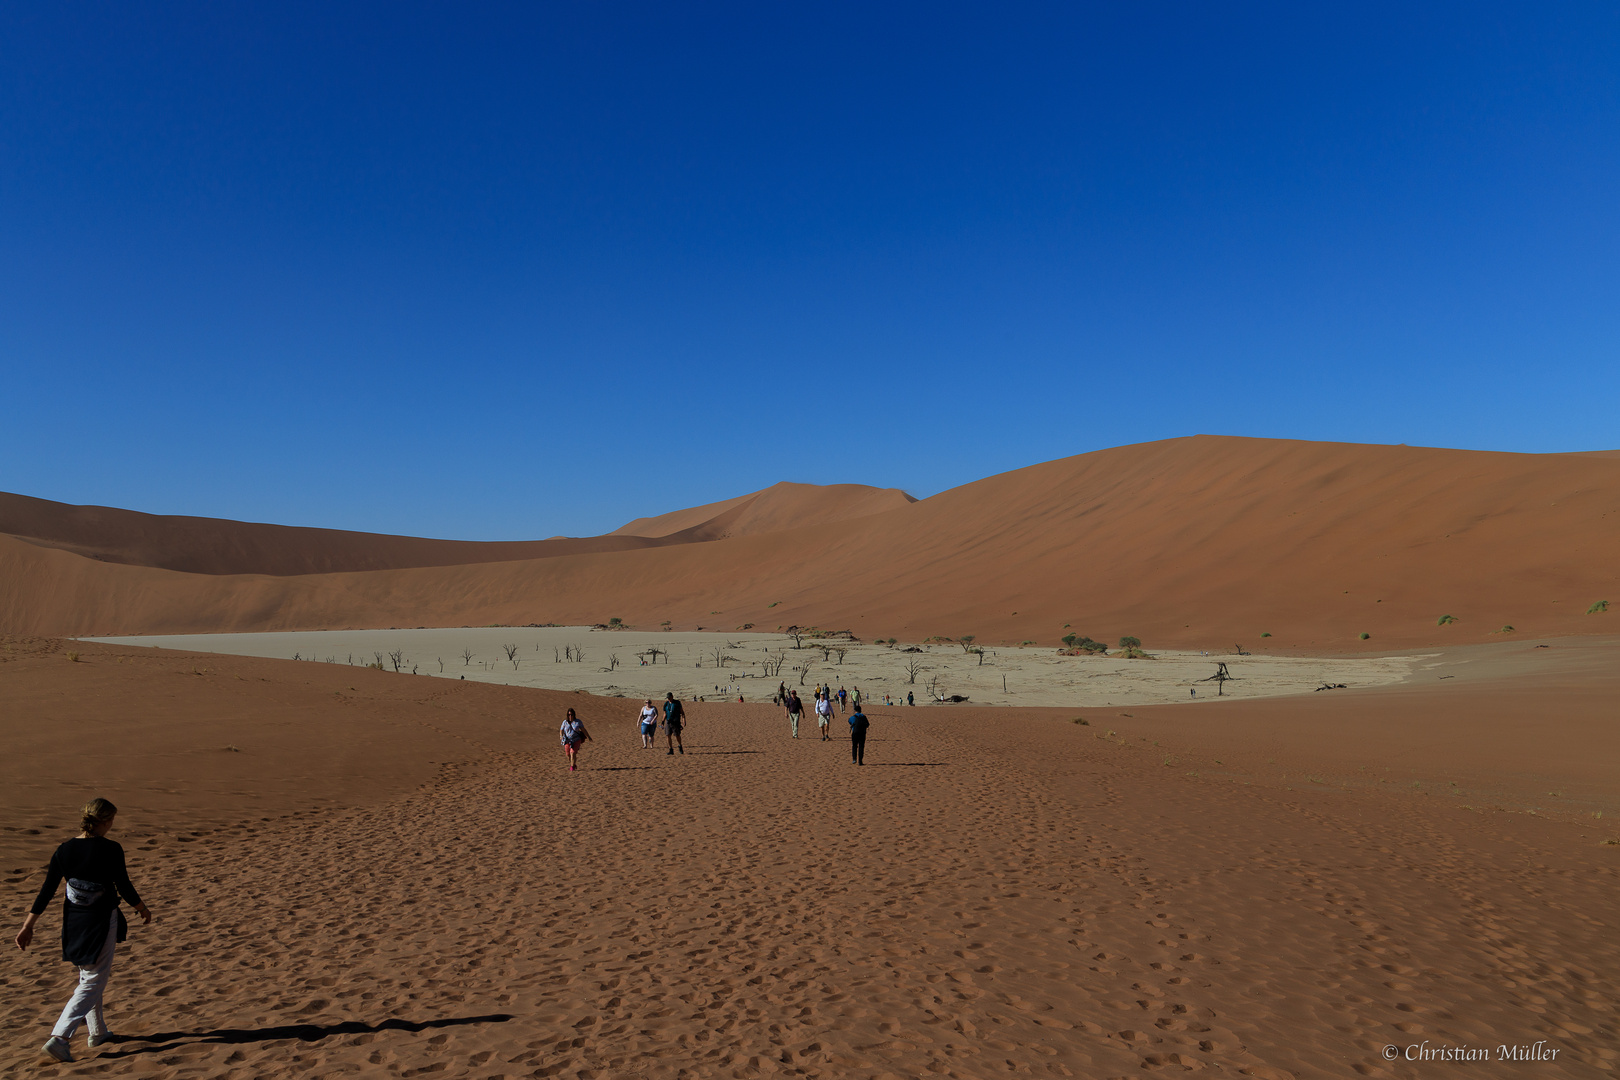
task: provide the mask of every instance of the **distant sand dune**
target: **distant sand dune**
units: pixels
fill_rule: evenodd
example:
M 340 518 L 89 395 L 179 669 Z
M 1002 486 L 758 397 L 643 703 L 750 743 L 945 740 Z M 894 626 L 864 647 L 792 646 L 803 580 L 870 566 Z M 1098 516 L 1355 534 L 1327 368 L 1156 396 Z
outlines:
M 0 537 L 0 628 L 16 632 L 100 635 L 364 627 L 603 622 L 614 616 L 644 628 L 669 620 L 679 629 L 775 628 L 791 624 L 850 629 L 862 638 L 976 634 L 985 643 L 1056 642 L 1067 629 L 1107 640 L 1131 633 L 1158 647 L 1351 651 L 1489 641 L 1507 625 L 1521 636 L 1609 633 L 1620 612 L 1620 460 L 1599 454 L 1529 455 L 1198 436 L 1092 453 L 995 476 L 917 502 L 846 520 L 696 543 L 623 536 L 593 540 L 658 546 L 496 562 L 289 576 L 188 574 L 149 567 L 115 565 Z M 1585 615 L 1596 599 L 1616 600 L 1614 615 Z
M 677 534 L 700 535 L 705 539 L 719 539 L 831 524 L 907 506 L 917 500 L 896 489 L 879 489 L 853 484 L 820 486 L 782 482 L 764 490 L 721 502 L 633 521 L 608 535 L 621 536 L 665 537 Z

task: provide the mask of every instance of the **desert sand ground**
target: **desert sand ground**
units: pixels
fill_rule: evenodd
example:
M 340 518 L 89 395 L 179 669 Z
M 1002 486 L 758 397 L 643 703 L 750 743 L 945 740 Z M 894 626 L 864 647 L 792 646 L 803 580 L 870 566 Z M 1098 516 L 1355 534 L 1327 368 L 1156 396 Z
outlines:
M 1241 699 L 1315 692 L 1323 683 L 1362 688 L 1397 683 L 1432 664 L 1436 655 L 1332 658 L 1221 654 L 1151 650 L 1149 659 L 1060 655 L 1052 648 L 989 647 L 981 657 L 956 644 L 882 645 L 834 640 L 794 639 L 780 634 L 606 631 L 585 627 L 467 628 L 159 636 L 92 639 L 108 643 L 275 658 L 297 658 L 347 666 L 381 662 L 393 669 L 392 653 L 399 652 L 402 671 L 437 677 L 584 692 L 600 696 L 662 699 L 669 691 L 684 699 L 768 701 L 783 681 L 807 698 L 817 683 L 861 689 L 866 702 L 901 701 L 910 691 L 920 703 L 957 694 L 974 704 L 1085 707 L 1119 704 L 1208 703 L 1223 695 Z M 1235 679 L 1222 685 L 1206 680 L 1223 661 Z M 572 650 L 582 650 L 583 662 L 566 660 Z M 907 673 L 907 663 L 919 665 L 914 682 Z
M 0 865 L 16 922 L 85 796 L 104 793 L 122 806 L 117 832 L 158 922 L 133 928 L 108 994 L 110 1021 L 123 1038 L 71 1066 L 40 1064 L 36 1052 L 68 991 L 71 970 L 53 956 L 54 905 L 34 949 L 0 968 L 3 1075 L 594 1077 L 1125 1077 L 1160 1071 L 1255 1077 L 1593 1077 L 1620 1068 L 1614 893 L 1620 878 L 1620 739 L 1613 724 L 1620 642 L 1588 641 L 1442 656 L 1423 682 L 1284 698 L 1100 711 L 1082 726 L 1067 709 L 876 709 L 866 767 L 851 766 L 846 739 L 792 741 L 769 705 L 694 704 L 685 756 L 639 749 L 629 700 L 306 663 L 45 640 L 0 640 Z M 577 706 L 595 734 L 578 773 L 565 772 L 553 730 L 567 705 Z M 1485 1050 L 1489 1062 L 1406 1060 L 1426 1049 Z M 1541 1061 L 1497 1061 L 1498 1048 L 1540 1045 Z

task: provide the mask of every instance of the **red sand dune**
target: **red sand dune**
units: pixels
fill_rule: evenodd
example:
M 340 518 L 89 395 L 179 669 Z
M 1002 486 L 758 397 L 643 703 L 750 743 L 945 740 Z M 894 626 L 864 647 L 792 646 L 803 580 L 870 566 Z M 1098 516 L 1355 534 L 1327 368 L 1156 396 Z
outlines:
M 761 491 L 725 501 L 632 521 L 608 535 L 617 536 L 666 537 L 680 533 L 704 539 L 720 539 L 830 524 L 908 506 L 918 500 L 897 489 L 881 489 L 851 484 L 820 486 L 782 482 Z
M 510 561 L 584 552 L 630 550 L 654 545 L 658 541 L 633 537 L 556 538 L 538 541 L 470 542 L 286 526 L 183 516 L 163 516 L 98 506 L 77 506 L 0 492 L 0 534 L 104 562 L 212 575 L 253 574 L 282 576 Z
M 1069 628 L 1102 639 L 1135 633 L 1152 647 L 1247 647 L 1340 652 L 1613 631 L 1620 614 L 1620 460 L 1604 454 L 1533 455 L 1200 436 L 1096 452 L 998 475 L 917 502 L 832 524 L 623 551 L 587 552 L 513 561 L 294 576 L 189 574 L 151 567 L 115 565 L 0 537 L 0 629 L 15 633 L 110 634 L 508 623 L 595 623 L 617 614 L 633 625 L 768 629 L 791 624 L 853 629 L 860 638 L 976 634 L 983 643 L 1054 642 Z M 1587 615 L 1592 601 L 1614 599 L 1615 613 Z

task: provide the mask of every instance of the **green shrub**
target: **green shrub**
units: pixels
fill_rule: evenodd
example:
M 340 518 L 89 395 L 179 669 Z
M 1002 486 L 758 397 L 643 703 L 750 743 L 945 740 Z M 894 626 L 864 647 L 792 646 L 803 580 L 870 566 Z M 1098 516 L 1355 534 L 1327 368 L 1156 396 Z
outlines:
M 1600 600 L 1593 603 L 1587 610 L 1586 614 L 1594 614 L 1606 612 L 1609 607 L 1609 600 Z
M 1455 616 L 1448 614 L 1444 614 L 1437 618 L 1437 626 L 1444 626 L 1458 621 Z
M 1362 632 L 1358 637 L 1362 640 L 1366 640 L 1370 639 L 1370 633 L 1366 632 Z
M 1139 649 L 1142 643 L 1139 638 L 1132 636 L 1122 636 L 1119 640 L 1118 644 L 1121 649 Z
M 1066 635 L 1061 639 L 1065 647 L 1074 648 L 1080 637 L 1072 632 Z
M 1260 636 L 1262 638 L 1268 638 L 1272 636 L 1269 632 L 1263 632 Z

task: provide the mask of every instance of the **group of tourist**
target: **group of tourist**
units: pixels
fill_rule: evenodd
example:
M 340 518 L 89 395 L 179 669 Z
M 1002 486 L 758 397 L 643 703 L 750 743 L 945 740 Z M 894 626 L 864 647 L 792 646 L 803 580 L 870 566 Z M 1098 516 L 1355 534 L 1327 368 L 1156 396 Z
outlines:
M 841 686 L 836 692 L 831 687 L 818 684 L 814 689 L 814 711 L 822 741 L 829 741 L 833 714 L 853 708 L 848 715 L 853 763 L 863 766 L 865 741 L 870 722 L 861 709 L 862 695 L 858 686 L 851 693 Z M 643 749 L 656 748 L 656 733 L 661 720 L 665 732 L 668 755 L 684 754 L 683 733 L 686 722 L 683 704 L 672 693 L 668 693 L 660 711 L 651 698 L 645 700 L 636 718 Z M 570 771 L 577 771 L 579 753 L 584 743 L 593 739 L 573 708 L 569 707 L 559 733 Z M 790 690 L 784 683 L 778 690 L 777 700 L 786 710 L 792 738 L 797 739 L 805 707 L 796 690 Z
M 683 732 L 686 720 L 682 702 L 669 692 L 663 705 L 662 720 L 666 735 L 668 755 L 684 754 Z M 586 741 L 594 741 L 582 721 L 578 719 L 574 708 L 569 708 L 560 729 L 560 739 L 571 771 L 577 771 L 578 753 Z M 659 711 L 649 697 L 639 712 L 638 722 L 643 748 L 655 748 L 655 739 L 659 718 Z
M 83 808 L 81 835 L 62 844 L 51 859 L 45 881 L 14 942 L 20 950 L 30 946 L 36 921 L 64 881 L 68 890 L 62 929 L 64 959 L 79 967 L 78 983 L 42 1051 L 59 1062 L 72 1062 L 70 1041 L 81 1026 L 87 1026 L 92 1049 L 113 1040 L 104 1017 L 103 1002 L 117 944 L 125 939 L 128 925 L 119 907 L 120 896 L 148 923 L 152 915 L 129 880 L 122 847 L 107 838 L 118 810 L 110 801 L 97 798 Z M 836 700 L 839 709 L 854 705 L 848 716 L 852 763 L 862 766 L 869 721 L 861 710 L 861 694 L 819 686 L 815 690 L 815 710 L 823 741 L 827 740 Z M 670 692 L 659 710 L 649 697 L 636 717 L 644 748 L 654 748 L 657 727 L 662 721 L 669 755 L 684 754 L 682 738 L 686 720 L 683 704 Z M 577 771 L 579 751 L 592 737 L 574 709 L 568 708 L 559 732 L 570 771 Z M 804 707 L 797 694 L 784 686 L 779 698 L 787 709 L 794 739 Z

